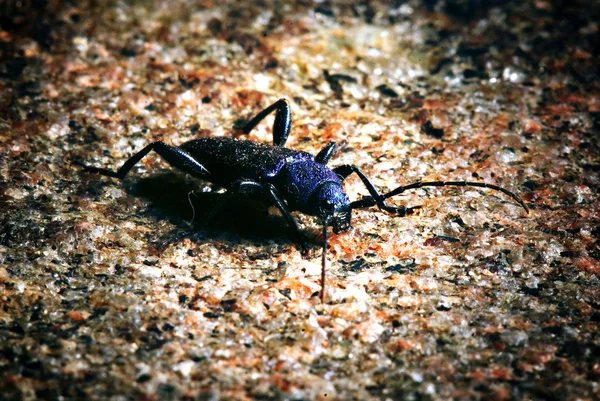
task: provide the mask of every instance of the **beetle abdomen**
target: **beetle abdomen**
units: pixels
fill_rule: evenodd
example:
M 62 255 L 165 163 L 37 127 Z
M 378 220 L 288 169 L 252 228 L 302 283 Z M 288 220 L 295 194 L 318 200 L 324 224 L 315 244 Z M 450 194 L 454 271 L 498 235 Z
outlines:
M 189 154 L 210 172 L 206 179 L 219 185 L 227 186 L 233 182 L 242 179 L 250 179 L 258 181 L 267 181 L 277 176 L 285 164 L 290 161 L 306 159 L 313 159 L 312 155 L 308 153 L 281 147 L 244 140 L 238 140 L 231 138 L 201 138 L 181 144 L 180 148 Z

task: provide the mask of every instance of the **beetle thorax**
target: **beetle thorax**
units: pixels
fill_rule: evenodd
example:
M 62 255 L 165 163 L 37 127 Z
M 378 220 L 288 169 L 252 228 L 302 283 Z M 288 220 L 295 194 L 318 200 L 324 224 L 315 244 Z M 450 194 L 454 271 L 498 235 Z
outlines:
M 338 176 L 330 169 L 323 165 L 311 160 L 303 159 L 305 160 L 297 160 L 287 165 L 282 173 L 279 188 L 284 191 L 283 195 L 291 208 L 298 210 L 304 213 L 320 217 L 331 216 L 339 210 L 346 210 L 349 204 L 347 198 L 342 189 L 342 183 Z

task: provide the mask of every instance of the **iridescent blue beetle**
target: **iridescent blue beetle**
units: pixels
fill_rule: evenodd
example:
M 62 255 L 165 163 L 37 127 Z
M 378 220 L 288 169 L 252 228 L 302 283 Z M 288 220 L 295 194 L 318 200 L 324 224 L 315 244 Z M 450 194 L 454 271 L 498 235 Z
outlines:
M 276 111 L 273 129 L 273 145 L 229 138 L 201 138 L 189 141 L 178 147 L 171 146 L 159 141 L 151 143 L 127 160 L 116 172 L 108 169 L 84 166 L 85 170 L 116 178 L 123 179 L 136 163 L 152 150 L 156 152 L 171 165 L 202 180 L 209 181 L 227 189 L 226 195 L 245 193 L 266 197 L 278 208 L 288 224 L 291 234 L 304 254 L 308 248 L 306 240 L 290 211 L 298 211 L 319 218 L 323 231 L 322 269 L 320 299 L 324 301 L 325 287 L 326 253 L 328 238 L 328 227 L 332 226 L 336 234 L 350 229 L 351 210 L 376 206 L 380 209 L 398 216 L 404 216 L 416 208 L 394 207 L 386 204 L 384 200 L 410 189 L 432 186 L 466 186 L 488 188 L 502 192 L 515 200 L 528 212 L 527 206 L 517 195 L 499 186 L 482 182 L 458 181 L 442 181 L 418 182 L 397 188 L 382 195 L 356 165 L 343 165 L 330 169 L 326 165 L 336 151 L 336 143 L 330 142 L 315 156 L 303 151 L 289 149 L 284 147 L 291 128 L 291 112 L 287 99 L 281 99 L 262 111 L 246 124 L 242 132 L 247 134 L 270 113 Z M 356 201 L 349 201 L 342 187 L 342 181 L 352 173 L 356 173 L 371 195 Z M 208 216 L 213 216 L 217 210 L 213 210 Z M 225 199 L 217 208 L 227 203 Z

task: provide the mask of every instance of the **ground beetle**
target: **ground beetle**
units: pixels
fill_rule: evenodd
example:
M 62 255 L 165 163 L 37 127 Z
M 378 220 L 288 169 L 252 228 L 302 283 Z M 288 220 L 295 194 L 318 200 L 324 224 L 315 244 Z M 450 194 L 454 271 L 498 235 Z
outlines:
M 304 254 L 307 249 L 307 242 L 290 211 L 299 211 L 319 218 L 322 225 L 323 235 L 321 286 L 320 299 L 324 302 L 325 284 L 326 250 L 328 242 L 328 227 L 332 226 L 336 234 L 350 229 L 351 210 L 376 206 L 380 209 L 398 216 L 404 216 L 417 208 L 395 207 L 387 205 L 385 200 L 407 190 L 424 187 L 465 186 L 487 188 L 502 192 L 515 200 L 528 212 L 527 206 L 517 195 L 499 186 L 482 182 L 458 181 L 441 181 L 419 182 L 399 187 L 382 195 L 356 165 L 343 165 L 330 169 L 326 165 L 336 151 L 336 143 L 330 142 L 315 156 L 303 151 L 289 149 L 284 147 L 290 131 L 292 121 L 289 103 L 286 99 L 280 99 L 259 113 L 242 129 L 246 135 L 262 120 L 272 112 L 276 112 L 273 129 L 273 145 L 222 137 L 199 138 L 185 143 L 178 147 L 171 146 L 159 141 L 151 143 L 130 158 L 116 171 L 82 165 L 86 171 L 123 179 L 136 163 L 153 150 L 173 166 L 200 179 L 214 183 L 227 189 L 227 198 L 236 193 L 264 195 L 278 208 L 287 222 L 292 235 Z M 342 181 L 352 173 L 356 173 L 371 195 L 356 201 L 349 201 L 342 187 Z M 209 218 L 216 214 L 214 210 L 209 213 Z M 225 199 L 216 209 L 226 204 Z

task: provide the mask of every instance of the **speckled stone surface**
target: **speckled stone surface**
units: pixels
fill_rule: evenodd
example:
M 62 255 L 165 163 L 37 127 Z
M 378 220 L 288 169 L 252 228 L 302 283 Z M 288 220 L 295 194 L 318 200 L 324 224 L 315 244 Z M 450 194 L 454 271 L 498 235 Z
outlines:
M 251 400 L 398 400 L 591 400 L 600 398 L 600 202 L 599 90 L 600 4 L 586 1 L 511 1 L 447 0 L 375 2 L 93 1 L 80 5 L 54 1 L 10 1 L 0 3 L 0 390 L 1 400 Z M 176 145 L 203 136 L 224 136 L 270 142 L 272 117 L 246 137 L 238 128 L 259 111 L 281 97 L 289 98 L 294 119 L 288 146 L 316 154 L 329 140 L 346 144 L 330 165 L 357 164 L 382 191 L 419 180 L 468 180 L 493 182 L 519 194 L 531 209 L 529 215 L 512 200 L 494 191 L 459 188 L 416 190 L 393 199 L 394 204 L 423 207 L 404 219 L 372 209 L 354 212 L 352 230 L 329 238 L 327 303 L 320 304 L 320 230 L 314 217 L 295 214 L 311 244 L 311 254 L 303 259 L 276 210 L 242 198 L 202 229 L 199 238 L 185 239 L 160 251 L 155 244 L 199 223 L 223 195 L 216 187 L 172 170 L 156 155 L 149 155 L 122 181 L 83 172 L 75 162 L 116 169 L 133 153 L 155 139 Z M 351 200 L 368 194 L 358 178 L 350 177 L 344 186 Z

